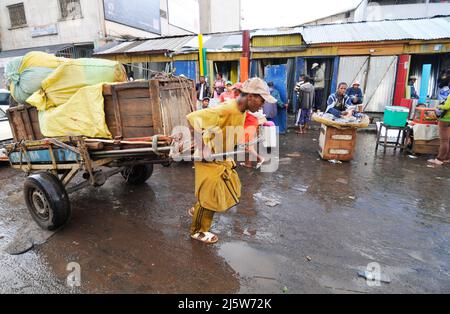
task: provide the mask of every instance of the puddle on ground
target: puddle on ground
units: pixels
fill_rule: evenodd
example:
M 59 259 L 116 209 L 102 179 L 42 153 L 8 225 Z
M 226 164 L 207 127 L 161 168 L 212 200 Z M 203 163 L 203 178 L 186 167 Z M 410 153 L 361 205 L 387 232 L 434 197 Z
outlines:
M 219 253 L 240 277 L 241 281 L 241 288 L 240 293 L 249 293 L 252 291 L 258 291 L 258 293 L 281 293 L 284 286 L 280 281 L 280 274 L 282 271 L 282 265 L 286 262 L 286 258 L 277 254 L 253 248 L 248 244 L 244 242 L 231 242 L 220 245 Z

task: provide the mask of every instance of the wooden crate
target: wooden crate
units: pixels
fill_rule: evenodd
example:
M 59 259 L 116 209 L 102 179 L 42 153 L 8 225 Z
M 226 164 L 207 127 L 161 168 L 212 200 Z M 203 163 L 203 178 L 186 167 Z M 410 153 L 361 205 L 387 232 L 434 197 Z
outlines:
M 22 140 L 38 140 L 43 138 L 43 134 L 42 136 L 39 125 L 38 112 L 36 108 L 29 105 L 18 105 L 18 106 L 7 109 L 7 114 L 13 135 L 14 141 L 18 142 Z
M 414 140 L 413 143 L 413 147 L 412 149 L 414 154 L 424 154 L 437 155 L 439 151 L 440 143 L 440 139 L 435 139 L 427 141 L 423 140 Z
M 349 161 L 353 159 L 354 152 L 356 145 L 356 129 L 352 128 L 344 129 L 340 129 L 329 126 L 322 124 L 320 130 L 319 147 L 319 153 L 322 159 L 327 160 L 332 160 Z
M 175 79 L 152 80 L 148 81 L 126 83 L 113 85 L 105 85 L 103 92 L 105 103 L 105 114 L 108 127 L 114 138 L 129 138 L 146 137 L 158 134 L 170 135 L 175 126 L 188 126 L 186 116 L 195 109 L 195 87 L 193 81 Z

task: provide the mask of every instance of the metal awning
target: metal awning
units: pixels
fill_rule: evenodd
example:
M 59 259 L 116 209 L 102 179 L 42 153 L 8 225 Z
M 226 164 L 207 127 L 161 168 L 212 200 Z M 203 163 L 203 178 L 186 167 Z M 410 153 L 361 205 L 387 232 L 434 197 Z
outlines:
M 35 51 L 39 51 L 48 53 L 53 54 L 59 51 L 75 47 L 75 43 L 71 43 L 67 44 L 64 44 L 48 46 L 35 47 L 22 49 L 3 51 L 0 52 L 0 59 L 6 58 L 10 58 L 19 57 L 23 56 L 30 52 Z M 85 43 L 88 44 L 93 44 L 91 43 Z

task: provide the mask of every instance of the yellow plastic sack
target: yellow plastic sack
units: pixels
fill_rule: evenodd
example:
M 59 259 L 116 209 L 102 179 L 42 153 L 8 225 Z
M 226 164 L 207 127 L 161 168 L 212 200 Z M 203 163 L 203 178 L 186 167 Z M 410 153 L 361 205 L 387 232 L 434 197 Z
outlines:
M 22 62 L 19 68 L 19 73 L 23 73 L 26 69 L 34 67 L 41 67 L 55 69 L 59 66 L 65 62 L 69 59 L 61 58 L 57 57 L 51 54 L 46 53 L 37 51 L 32 51 L 34 52 L 27 53 L 24 57 Z
M 39 112 L 39 121 L 42 134 L 46 137 L 75 136 L 85 136 L 95 138 L 104 138 L 111 139 L 112 137 L 105 120 L 103 90 L 103 84 L 97 84 L 97 85 L 85 87 L 79 90 L 64 104 L 57 107 L 53 107 Z
M 23 57 L 15 58 L 6 65 L 5 76 L 9 83 L 11 94 L 16 101 L 20 103 L 25 103 L 28 98 L 35 92 L 41 88 L 41 82 L 45 79 L 60 65 L 64 63 L 67 59 L 59 58 L 49 54 L 41 52 L 30 52 Z
M 71 60 L 61 65 L 49 76 L 42 82 L 42 88 L 29 97 L 27 101 L 30 105 L 35 106 L 39 111 L 46 110 L 53 107 L 57 107 L 64 104 L 82 88 L 102 83 L 125 82 L 127 78 L 124 67 L 118 62 L 100 59 L 78 59 Z

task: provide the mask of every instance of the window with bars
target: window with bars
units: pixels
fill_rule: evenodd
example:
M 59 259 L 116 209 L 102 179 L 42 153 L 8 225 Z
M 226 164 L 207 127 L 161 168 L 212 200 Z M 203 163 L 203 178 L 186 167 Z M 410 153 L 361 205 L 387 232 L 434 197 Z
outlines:
M 9 11 L 10 19 L 12 28 L 24 26 L 28 25 L 27 24 L 25 12 L 24 5 L 23 3 L 19 3 L 17 4 L 11 5 L 7 7 Z
M 75 19 L 82 18 L 81 5 L 80 0 L 59 0 L 61 19 L 67 20 L 70 19 Z

